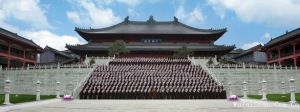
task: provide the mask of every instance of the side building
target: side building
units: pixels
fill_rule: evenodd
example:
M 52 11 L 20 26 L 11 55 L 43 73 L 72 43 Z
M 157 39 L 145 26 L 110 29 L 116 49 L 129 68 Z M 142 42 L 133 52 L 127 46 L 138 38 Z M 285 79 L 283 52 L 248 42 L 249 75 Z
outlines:
M 40 64 L 56 64 L 58 63 L 63 64 L 67 64 L 74 63 L 78 62 L 78 58 L 80 58 L 78 56 L 70 52 L 66 51 L 59 51 L 51 47 L 47 46 L 46 46 L 43 51 L 40 55 Z
M 126 43 L 126 48 L 131 52 L 121 56 L 131 57 L 137 56 L 160 57 L 168 57 L 173 55 L 176 49 L 186 46 L 189 50 L 193 51 L 193 56 L 216 56 L 220 57 L 226 54 L 235 48 L 235 46 L 215 45 L 214 42 L 220 38 L 227 30 L 225 29 L 200 29 L 189 26 L 182 23 L 181 24 L 175 16 L 173 21 L 156 21 L 151 15 L 147 21 L 130 21 L 128 17 L 125 18 L 123 22 L 109 27 L 97 29 L 87 29 L 75 28 L 75 31 L 89 43 L 82 45 L 67 45 L 66 47 L 73 52 L 79 55 L 83 58 L 87 55 L 88 57 L 95 56 L 107 56 L 109 47 L 114 41 L 119 40 L 124 40 Z
M 264 47 L 260 44 L 255 46 L 251 48 L 250 48 L 235 56 L 233 58 L 237 63 L 241 63 L 256 64 L 265 64 L 266 62 L 267 61 L 265 52 L 262 51 L 262 47 Z
M 286 32 L 286 33 L 278 37 L 271 40 L 265 44 L 264 49 L 267 55 L 267 63 L 270 64 L 275 64 L 285 66 L 300 66 L 300 28 L 299 28 L 290 32 Z
M 2 67 L 19 67 L 24 66 L 28 64 L 36 64 L 37 62 L 37 54 L 41 52 L 42 50 L 43 49 L 32 41 L 18 35 L 19 34 L 14 33 L 2 28 L 0 28 L 0 65 L 2 65 Z

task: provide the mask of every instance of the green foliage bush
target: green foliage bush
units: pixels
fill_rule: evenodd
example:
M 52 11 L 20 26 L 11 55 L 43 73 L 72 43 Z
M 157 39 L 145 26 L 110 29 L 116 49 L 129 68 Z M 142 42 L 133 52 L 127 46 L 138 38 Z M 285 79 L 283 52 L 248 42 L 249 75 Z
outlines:
M 14 104 L 17 103 L 29 102 L 36 101 L 36 96 L 34 95 L 29 95 L 19 94 L 21 95 L 10 94 L 10 103 Z M 50 99 L 56 98 L 56 96 L 54 95 L 41 95 L 41 100 Z M 4 94 L 0 94 L 0 105 L 3 105 L 5 96 Z

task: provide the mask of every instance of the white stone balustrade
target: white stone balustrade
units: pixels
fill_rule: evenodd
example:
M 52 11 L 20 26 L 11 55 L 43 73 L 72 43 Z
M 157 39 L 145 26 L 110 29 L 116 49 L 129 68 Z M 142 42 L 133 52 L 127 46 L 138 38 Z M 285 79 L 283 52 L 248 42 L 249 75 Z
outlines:
M 290 77 L 294 77 L 296 80 L 300 80 L 300 75 L 297 74 L 300 73 L 300 69 L 297 69 L 297 67 L 291 67 L 293 68 L 292 70 L 289 66 L 286 70 L 286 67 L 281 67 L 277 65 L 258 65 L 245 64 L 245 70 L 242 63 L 240 64 L 229 64 L 229 70 L 227 64 L 224 64 L 214 65 L 214 67 L 207 67 L 209 70 L 219 82 L 227 82 L 231 81 L 233 85 L 232 86 L 232 90 L 235 94 L 236 95 L 243 95 L 243 91 L 241 86 L 241 82 L 242 82 L 246 79 L 249 81 L 258 81 L 267 77 L 268 79 L 268 92 L 273 93 L 282 93 L 281 85 L 281 81 L 283 81 L 288 82 Z M 261 88 L 261 84 L 257 83 L 251 83 L 247 84 L 248 92 L 246 93 L 256 95 L 259 93 L 258 88 L 259 85 Z M 296 92 L 300 92 L 300 87 L 296 86 Z M 298 85 L 300 85 L 300 82 L 295 82 L 297 86 Z

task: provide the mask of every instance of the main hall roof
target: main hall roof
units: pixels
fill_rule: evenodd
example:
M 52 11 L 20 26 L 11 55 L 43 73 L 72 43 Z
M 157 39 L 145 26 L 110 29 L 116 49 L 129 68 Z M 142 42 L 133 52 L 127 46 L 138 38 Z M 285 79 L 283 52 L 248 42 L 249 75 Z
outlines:
M 228 46 L 220 45 L 208 44 L 190 43 L 189 44 L 183 43 L 155 43 L 147 44 L 140 42 L 132 42 L 127 44 L 126 43 L 126 48 L 131 51 L 174 51 L 177 49 L 183 47 L 181 46 L 185 46 L 189 49 L 193 51 L 213 51 L 228 52 L 234 49 L 236 47 L 234 46 Z M 97 51 L 107 51 L 109 47 L 112 43 L 110 42 L 107 42 L 103 43 L 93 43 L 81 45 L 67 45 L 66 47 L 71 50 L 76 52 Z
M 124 20 L 124 21 L 118 24 L 109 27 L 96 29 L 90 28 L 89 29 L 75 28 L 75 32 L 76 30 L 81 36 L 87 40 L 89 40 L 89 37 L 91 37 L 91 35 L 95 35 L 120 34 L 132 34 L 155 35 L 172 35 L 176 34 L 183 35 L 215 35 L 220 36 L 224 34 L 227 30 L 226 28 L 222 29 L 200 29 L 189 26 L 182 23 L 178 21 L 178 20 L 175 16 L 173 21 L 158 21 L 154 20 L 152 16 L 150 16 L 149 20 L 145 21 L 130 21 L 128 16 Z

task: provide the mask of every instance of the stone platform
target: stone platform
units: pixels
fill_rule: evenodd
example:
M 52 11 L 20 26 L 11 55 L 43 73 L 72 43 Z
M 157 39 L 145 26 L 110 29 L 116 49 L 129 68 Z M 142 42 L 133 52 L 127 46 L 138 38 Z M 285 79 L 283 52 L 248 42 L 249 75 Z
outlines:
M 49 100 L 23 104 L 4 106 L 0 107 L 1 112 L 5 111 L 14 112 L 57 112 L 255 112 L 300 112 L 300 105 L 292 107 L 286 103 L 279 103 L 262 101 L 254 100 L 243 99 L 237 102 L 230 102 L 226 100 L 84 100 L 62 101 L 59 98 L 54 100 Z

